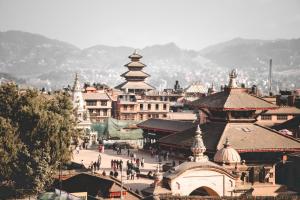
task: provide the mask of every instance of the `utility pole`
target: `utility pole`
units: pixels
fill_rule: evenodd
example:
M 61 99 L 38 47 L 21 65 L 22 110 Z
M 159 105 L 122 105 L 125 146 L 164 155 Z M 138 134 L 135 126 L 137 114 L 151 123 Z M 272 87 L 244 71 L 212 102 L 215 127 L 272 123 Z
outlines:
M 59 183 L 60 191 L 60 195 L 61 197 L 62 183 L 62 165 L 61 167 L 62 163 L 62 145 L 61 132 L 59 133 L 60 147 L 60 157 L 59 172 Z
M 123 193 L 122 195 L 123 189 L 123 178 L 122 174 L 123 170 L 123 165 L 121 164 L 120 168 L 121 166 L 121 188 L 120 199 L 123 199 Z
M 272 96 L 272 59 L 270 59 L 269 64 L 269 95 Z

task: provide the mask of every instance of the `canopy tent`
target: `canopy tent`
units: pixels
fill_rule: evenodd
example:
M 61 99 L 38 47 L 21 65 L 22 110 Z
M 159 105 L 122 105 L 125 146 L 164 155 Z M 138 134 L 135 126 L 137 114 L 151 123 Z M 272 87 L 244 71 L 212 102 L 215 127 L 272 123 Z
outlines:
M 108 118 L 107 122 L 101 123 L 97 123 L 92 125 L 92 131 L 96 131 L 98 134 L 98 138 L 112 139 L 127 140 L 133 140 L 142 139 L 143 137 L 143 130 L 137 127 L 136 124 L 140 122 L 135 121 L 125 120 L 119 120 L 112 118 Z

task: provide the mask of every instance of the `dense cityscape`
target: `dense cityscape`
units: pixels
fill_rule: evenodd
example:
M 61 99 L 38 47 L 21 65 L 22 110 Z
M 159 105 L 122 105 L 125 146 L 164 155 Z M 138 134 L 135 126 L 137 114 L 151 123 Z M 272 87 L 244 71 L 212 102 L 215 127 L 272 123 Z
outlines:
M 298 0 L 275 1 L 265 0 L 191 0 L 187 1 L 171 0 L 123 0 L 92 0 L 86 1 L 52 0 L 37 1 L 0 0 L 0 199 L 75 200 L 104 200 L 113 199 L 136 200 L 191 200 L 206 199 L 295 200 L 300 198 L 300 19 Z
M 270 83 L 269 95 L 263 95 L 255 85 L 249 88 L 237 83 L 239 77 L 236 69 L 229 71 L 228 84 L 222 86 L 219 92 L 212 83 L 208 89 L 198 81 L 183 89 L 178 81 L 173 82 L 175 87 L 159 91 L 147 83 L 148 74 L 143 71 L 146 66 L 142 61 L 142 56 L 136 50 L 128 56 L 129 60 L 123 74 L 124 82 L 114 87 L 98 83 L 80 83 L 80 74 L 74 74 L 74 82 L 71 87 L 51 92 L 44 89 L 21 89 L 13 82 L 5 82 L 1 84 L 1 109 L 2 169 L 1 173 L 2 185 L 0 192 L 4 198 L 28 197 L 42 199 L 53 199 L 60 196 L 66 199 L 101 199 L 112 198 L 135 199 L 166 199 L 170 198 L 210 196 L 216 197 L 263 196 L 275 196 L 287 198 L 296 198 L 299 191 L 299 156 L 300 144 L 299 137 L 300 97 L 299 90 L 289 91 L 282 91 L 278 94 L 274 94 Z M 273 65 L 270 59 L 270 70 Z

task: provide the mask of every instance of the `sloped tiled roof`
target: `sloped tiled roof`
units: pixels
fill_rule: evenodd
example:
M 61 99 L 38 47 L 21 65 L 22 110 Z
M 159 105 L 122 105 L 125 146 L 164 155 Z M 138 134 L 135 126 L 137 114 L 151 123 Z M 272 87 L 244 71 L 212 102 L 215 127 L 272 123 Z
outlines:
M 283 135 L 278 132 L 273 130 L 256 124 L 248 123 L 228 123 L 224 132 L 218 144 L 217 148 L 218 150 L 222 148 L 225 141 L 227 137 L 231 144 L 231 146 L 239 152 L 249 152 L 262 151 L 260 152 L 269 151 L 288 151 L 294 149 L 298 149 L 300 152 L 300 142 L 291 137 Z
M 145 78 L 150 76 L 150 75 L 142 71 L 128 71 L 124 73 L 120 76 L 123 77 L 145 77 Z
M 135 51 L 135 52 L 128 57 L 128 58 L 132 59 L 133 58 L 139 59 L 143 57 Z
M 195 82 L 193 83 L 187 87 L 184 91 L 187 93 L 199 93 L 203 94 L 207 93 L 207 88 L 199 82 Z
M 200 125 L 202 133 L 202 136 L 204 144 L 207 149 L 207 151 L 215 152 L 216 147 L 221 136 L 225 128 L 226 124 L 225 122 L 211 122 L 204 124 Z M 170 135 L 164 137 L 159 140 L 159 143 L 169 145 L 171 145 L 183 148 L 190 149 L 193 143 L 195 131 L 196 131 L 196 123 L 193 127 L 177 133 L 174 132 L 174 134 Z
M 123 66 L 130 67 L 145 67 L 146 65 L 138 61 L 134 61 L 130 62 Z
M 192 104 L 194 107 L 201 108 L 205 108 L 221 110 L 264 110 L 275 109 L 278 107 L 277 106 L 266 101 L 258 97 L 254 96 L 251 95 L 246 92 L 246 90 L 239 88 L 232 88 L 225 91 L 219 92 L 202 98 L 194 101 Z
M 97 92 L 93 93 L 83 93 L 83 96 L 84 100 L 110 100 L 109 96 L 105 93 L 100 93 Z
M 169 132 L 174 132 L 172 133 L 183 131 L 191 128 L 196 126 L 196 124 L 191 122 L 186 122 L 173 120 L 155 119 L 149 119 L 145 121 L 138 124 L 137 126 L 143 129 L 154 129 Z
M 115 87 L 115 88 L 120 89 L 127 89 L 125 88 L 132 89 L 154 89 L 154 87 L 142 81 L 128 81 L 126 82 L 125 82 Z
M 296 115 L 300 115 L 300 109 L 299 109 L 295 107 L 285 106 L 282 106 L 278 107 L 278 109 L 272 110 L 268 110 L 268 111 L 263 114 L 265 115 L 281 114 L 289 114 Z
M 300 151 L 300 142 L 293 138 L 288 136 L 283 135 L 278 132 L 256 124 L 248 123 L 236 123 L 214 122 L 210 122 L 201 125 L 202 135 L 204 143 L 207 149 L 207 151 L 214 152 L 222 148 L 225 141 L 227 137 L 230 142 L 231 146 L 239 152 L 266 152 L 271 151 L 275 152 L 290 151 Z M 193 137 L 195 132 L 195 128 L 194 128 L 164 137 L 159 140 L 159 143 L 167 145 L 171 145 L 187 149 L 191 147 L 193 141 Z

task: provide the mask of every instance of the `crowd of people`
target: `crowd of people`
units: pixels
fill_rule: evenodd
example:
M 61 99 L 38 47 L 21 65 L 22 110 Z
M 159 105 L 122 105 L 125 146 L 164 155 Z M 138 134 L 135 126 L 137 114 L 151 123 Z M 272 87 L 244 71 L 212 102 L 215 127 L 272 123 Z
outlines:
M 91 163 L 88 168 L 93 172 L 98 171 L 100 170 L 101 164 L 101 156 L 99 153 L 97 161 L 91 161 Z

